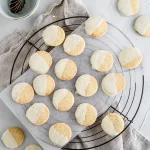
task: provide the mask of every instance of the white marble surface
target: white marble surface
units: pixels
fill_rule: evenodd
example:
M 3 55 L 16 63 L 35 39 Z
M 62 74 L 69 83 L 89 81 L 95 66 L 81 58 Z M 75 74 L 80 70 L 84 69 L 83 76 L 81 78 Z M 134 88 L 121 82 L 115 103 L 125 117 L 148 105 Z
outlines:
M 146 83 L 148 86 L 150 83 L 150 71 L 149 67 L 150 61 L 149 57 L 150 55 L 150 37 L 143 37 L 137 34 L 133 29 L 133 24 L 136 18 L 141 15 L 150 15 L 150 0 L 140 0 L 141 7 L 139 13 L 136 15 L 132 17 L 125 17 L 119 14 L 117 10 L 117 0 L 82 0 L 90 14 L 93 15 L 99 15 L 103 17 L 109 22 L 113 24 L 123 31 L 130 39 L 135 46 L 141 49 L 142 52 L 144 56 L 143 64 L 144 68 L 144 73 L 146 77 L 147 82 Z M 38 10 L 30 17 L 24 20 L 19 20 L 17 21 L 5 19 L 4 17 L 0 16 L 0 40 L 4 39 L 6 37 L 11 33 L 16 30 L 24 30 L 27 32 L 29 31 L 36 18 L 43 12 L 46 10 L 47 6 L 48 6 L 54 2 L 56 0 L 41 0 Z M 32 137 L 27 131 L 20 123 L 11 113 L 1 101 L 0 103 L 0 135 L 1 137 L 3 131 L 8 127 L 13 126 L 18 126 L 22 128 L 25 132 L 26 136 L 26 140 L 22 147 L 21 147 L 16 150 L 23 150 L 25 146 L 31 143 L 35 143 L 35 141 Z M 146 121 L 144 125 L 141 129 L 140 132 L 144 135 L 149 139 L 150 139 L 150 134 L 149 130 L 150 122 L 150 113 L 149 111 Z M 150 96 L 145 96 L 144 98 L 145 103 L 142 103 L 140 110 L 135 120 L 141 120 L 141 117 L 145 110 L 145 106 L 146 108 L 150 102 L 149 100 Z M 0 140 L 0 150 L 6 150 L 2 144 Z M 150 89 L 147 89 L 146 92 L 150 94 Z M 140 127 L 135 124 L 136 128 Z

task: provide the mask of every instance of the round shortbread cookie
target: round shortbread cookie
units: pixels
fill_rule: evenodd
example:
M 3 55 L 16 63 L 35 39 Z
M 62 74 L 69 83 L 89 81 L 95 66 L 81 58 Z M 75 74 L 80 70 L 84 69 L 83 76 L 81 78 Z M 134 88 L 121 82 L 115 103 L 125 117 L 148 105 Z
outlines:
M 121 51 L 119 55 L 119 59 L 121 64 L 124 68 L 131 69 L 133 69 L 139 66 L 142 60 L 142 55 L 139 49 L 133 47 L 131 48 L 127 48 Z
M 92 67 L 92 69 L 96 70 L 100 72 L 105 72 L 111 69 L 113 65 L 113 61 L 114 62 L 112 54 L 110 52 L 103 50 L 99 50 L 95 51 L 92 55 L 90 60 Z
M 96 79 L 92 76 L 88 74 L 83 74 L 85 75 L 81 75 L 77 80 L 75 84 L 76 89 L 76 93 L 82 96 L 89 97 L 93 95 L 97 92 L 98 88 L 98 84 Z
M 25 149 L 26 150 L 43 150 L 40 146 L 35 144 L 30 144 L 32 145 L 28 145 Z
M 49 137 L 51 141 L 52 142 L 56 145 L 61 147 L 67 144 L 71 138 L 72 134 L 71 128 L 66 124 L 64 123 L 58 123 L 54 124 L 54 125 L 50 127 L 49 132 Z
M 46 45 L 51 46 L 57 46 L 63 43 L 63 42 L 65 38 L 65 34 L 64 30 L 60 27 L 56 25 L 52 25 L 48 27 L 43 31 L 42 36 L 44 41 Z
M 19 128 L 15 127 L 12 127 L 8 129 L 3 133 L 2 138 L 1 138 L 5 146 L 10 149 L 13 149 L 18 147 L 23 143 L 24 139 L 24 135 L 23 131 Z
M 110 73 L 104 77 L 102 81 L 102 86 L 103 92 L 109 96 L 113 96 L 117 95 L 117 94 L 122 92 L 125 88 L 126 82 L 123 76 L 119 73 Z
M 83 38 L 81 36 L 74 34 L 72 34 L 68 36 L 67 37 L 63 45 L 64 49 L 64 51 L 68 54 L 73 56 L 77 56 L 81 54 L 84 50 L 85 46 L 85 42 Z
M 70 80 L 74 78 L 77 72 L 77 67 L 75 63 L 71 60 L 67 58 L 65 58 L 60 60 L 59 60 L 55 66 L 55 73 L 58 78 L 62 80 Z
M 37 51 L 37 52 L 33 54 L 30 58 L 29 63 L 30 68 L 37 73 L 42 74 L 43 74 L 47 73 L 50 68 L 52 64 L 52 58 L 50 54 L 48 52 L 44 51 Z
M 140 35 L 145 36 L 150 36 L 150 16 L 141 16 L 136 19 L 134 27 L 135 31 L 137 31 Z
M 126 16 L 132 16 L 136 14 L 139 10 L 140 9 L 140 5 L 139 0 L 119 0 L 118 3 L 118 9 L 120 12 L 121 13 Z
M 74 102 L 74 97 L 73 95 L 69 90 L 65 89 L 58 89 L 58 90 L 54 92 L 53 99 L 53 104 L 56 109 L 60 111 L 66 111 L 68 110 L 73 106 Z
M 42 75 L 40 75 L 36 77 L 33 81 L 33 86 L 36 93 L 41 96 L 47 96 L 49 95 L 54 91 L 55 87 L 55 83 L 54 79 L 50 76 L 46 74 Z
M 48 108 L 45 104 L 41 103 L 35 103 L 31 106 L 30 106 L 26 113 L 26 117 L 27 117 L 29 121 L 35 125 L 41 125 L 45 123 L 46 123 L 49 118 L 50 114 L 50 112 Z
M 89 126 L 95 123 L 95 122 L 97 118 L 97 111 L 93 105 L 87 103 L 83 103 L 79 105 L 76 110 L 75 115 L 77 122 L 81 125 L 85 126 Z
M 107 115 L 106 115 L 102 121 L 101 126 L 105 133 L 106 133 L 111 136 L 116 136 L 123 131 L 124 127 L 124 121 L 120 115 L 115 113 L 111 113 Z
M 107 31 L 107 27 L 108 27 L 107 23 L 104 19 L 99 16 L 94 16 L 90 17 L 86 20 L 85 25 L 85 30 L 87 34 L 92 36 L 92 37 L 96 38 L 104 36 Z
M 23 82 L 24 83 L 19 83 L 14 86 L 12 90 L 12 99 L 16 102 L 20 104 L 24 104 L 28 103 L 32 101 L 34 97 L 34 91 L 31 85 L 27 83 Z

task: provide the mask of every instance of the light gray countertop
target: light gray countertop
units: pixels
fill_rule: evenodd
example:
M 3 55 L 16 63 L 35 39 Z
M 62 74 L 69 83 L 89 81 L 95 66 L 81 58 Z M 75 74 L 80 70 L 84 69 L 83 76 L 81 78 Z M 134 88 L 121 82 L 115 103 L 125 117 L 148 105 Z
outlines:
M 133 29 L 133 24 L 136 18 L 141 15 L 150 15 L 150 0 L 140 0 L 141 7 L 139 13 L 136 15 L 132 17 L 127 17 L 121 16 L 117 10 L 117 0 L 82 0 L 90 14 L 93 15 L 99 15 L 106 19 L 109 22 L 116 26 L 121 30 L 129 37 L 133 44 L 141 50 L 143 54 L 144 60 L 143 58 L 144 74 L 145 75 L 147 82 L 145 83 L 149 85 L 150 77 L 149 79 L 150 73 L 150 68 L 149 70 L 150 60 L 149 58 L 150 54 L 150 37 L 143 37 L 137 34 Z M 42 0 L 40 3 L 39 7 L 35 13 L 30 17 L 26 19 L 22 20 L 9 20 L 1 16 L 0 17 L 0 40 L 4 39 L 6 37 L 10 34 L 17 29 L 18 30 L 25 30 L 27 33 L 38 16 L 46 10 L 47 6 L 51 5 L 55 0 Z M 36 143 L 35 141 L 30 134 L 9 110 L 3 103 L 4 102 L 0 102 L 0 136 L 1 136 L 5 129 L 6 129 L 11 126 L 18 126 L 22 128 L 25 132 L 26 139 L 24 143 L 20 148 L 16 149 L 17 150 L 23 150 L 28 144 L 32 143 Z M 149 111 L 146 121 L 144 125 L 141 129 L 140 132 L 144 135 L 150 140 L 150 134 L 149 130 L 150 124 L 150 113 Z M 135 117 L 135 122 L 137 121 L 141 121 L 141 117 L 145 110 L 145 108 L 150 102 L 149 97 L 150 99 L 150 96 L 145 96 L 145 103 L 142 103 L 142 104 L 136 118 Z M 3 145 L 0 140 L 0 150 L 6 150 Z M 135 128 L 139 129 L 139 126 L 135 124 Z M 150 93 L 149 89 L 147 89 L 147 92 Z

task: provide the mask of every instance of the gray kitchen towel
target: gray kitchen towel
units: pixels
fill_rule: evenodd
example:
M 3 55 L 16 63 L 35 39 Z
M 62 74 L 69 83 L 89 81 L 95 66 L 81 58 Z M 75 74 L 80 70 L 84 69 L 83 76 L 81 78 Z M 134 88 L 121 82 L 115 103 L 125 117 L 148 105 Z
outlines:
M 31 54 L 32 53 L 27 54 L 27 49 L 23 49 L 20 53 L 20 49 L 29 37 L 35 32 L 39 29 L 48 24 L 59 19 L 61 19 L 74 16 L 88 16 L 87 10 L 85 8 L 80 0 L 58 0 L 55 4 L 49 7 L 45 14 L 40 15 L 33 26 L 33 27 L 29 34 L 27 34 L 23 32 L 19 32 L 17 31 L 13 33 L 5 39 L 0 43 L 0 92 L 23 73 L 27 70 L 28 64 L 28 60 Z M 100 147 L 93 148 L 93 149 L 106 150 L 150 150 L 150 142 L 147 140 L 131 126 L 130 125 L 124 133 L 117 138 L 111 142 L 107 144 Z M 72 140 L 66 147 L 69 147 L 73 149 L 84 149 L 88 147 L 91 147 L 98 146 L 100 142 L 100 139 L 92 141 L 93 142 L 84 142 L 84 141 L 83 137 L 85 133 L 80 133 L 77 138 Z M 61 25 L 69 25 L 73 23 L 77 23 L 80 24 L 86 20 L 84 19 L 79 18 L 77 19 L 69 19 L 55 24 Z M 87 130 L 86 134 L 89 135 L 93 135 L 95 132 L 95 127 L 94 129 L 88 130 Z M 34 43 L 36 39 L 37 34 L 30 42 Z M 79 142 L 75 143 L 74 142 L 75 140 Z M 29 43 L 29 47 L 31 46 Z M 25 62 L 22 60 L 26 60 Z M 88 140 L 91 141 L 91 139 Z M 23 68 L 21 67 L 24 66 Z M 94 137 L 89 137 L 92 138 Z

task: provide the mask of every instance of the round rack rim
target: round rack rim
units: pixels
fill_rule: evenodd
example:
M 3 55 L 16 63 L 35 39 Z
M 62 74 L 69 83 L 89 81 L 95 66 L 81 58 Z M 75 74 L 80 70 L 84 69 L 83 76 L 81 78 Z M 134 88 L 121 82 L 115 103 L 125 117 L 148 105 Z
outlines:
M 128 100 L 126 103 L 121 113 L 119 110 L 118 112 L 117 108 L 120 102 L 121 102 L 122 96 L 121 96 L 119 101 L 116 107 L 111 106 L 101 115 L 97 118 L 101 118 L 104 114 L 106 114 L 109 109 L 113 109 L 113 112 L 117 112 L 124 117 L 124 119 L 128 120 L 129 122 L 128 124 L 121 133 L 109 140 L 99 145 L 97 145 L 90 147 L 82 149 L 76 149 L 79 150 L 85 150 L 94 148 L 102 146 L 110 142 L 115 139 L 123 133 L 131 124 L 135 118 L 137 114 L 141 104 L 143 95 L 144 87 L 144 75 L 142 75 L 142 90 L 139 105 L 138 103 L 138 108 L 137 108 L 135 113 L 131 120 L 130 119 L 129 121 L 127 116 L 129 112 L 132 107 L 132 106 L 134 99 L 133 97 L 133 99 L 129 109 L 126 115 L 123 114 L 124 109 L 125 109 L 128 102 Z M 16 62 L 19 55 L 24 47 L 27 43 L 31 45 L 31 47 L 28 52 L 23 63 L 22 69 L 21 71 L 21 75 L 23 74 L 24 70 L 24 65 L 28 55 L 30 51 L 33 47 L 37 50 L 39 50 L 39 49 L 42 45 L 39 47 L 38 48 L 35 46 L 36 44 L 41 38 L 39 39 L 34 43 L 30 42 L 30 39 L 36 35 L 39 32 L 43 29 L 50 25 L 63 21 L 68 19 L 81 18 L 86 19 L 89 17 L 85 16 L 74 16 L 72 17 L 64 18 L 50 23 L 43 27 L 38 30 L 31 35 L 25 42 L 21 47 L 17 54 L 13 64 L 12 67 L 10 78 L 10 85 L 12 82 L 12 78 L 15 65 Z M 110 25 L 123 34 L 124 37 L 128 40 L 130 44 L 134 47 L 133 43 L 130 40 L 122 31 L 115 26 L 108 22 L 109 26 Z M 97 125 L 93 126 L 82 131 L 83 132 L 85 132 L 94 128 L 100 124 L 99 122 Z M 74 25 L 78 26 L 81 24 L 73 24 L 69 25 L 63 26 L 61 27 L 76 26 Z M 64 147 L 61 149 L 73 150 L 73 149 L 65 147 Z M 67 30 L 69 31 L 65 31 L 65 32 L 74 31 L 72 30 Z M 80 143 L 78 142 L 71 142 L 74 143 Z M 84 138 L 88 138 L 86 137 L 81 137 Z M 136 88 L 136 84 L 135 82 L 135 86 Z M 136 93 L 136 89 L 135 87 L 135 91 Z M 86 141 L 83 141 L 83 142 L 87 142 Z M 91 141 L 87 141 L 88 142 L 90 142 Z M 48 50 L 50 47 L 47 49 Z M 96 140 L 98 139 L 93 139 Z M 93 134 L 92 136 L 94 136 Z M 104 136 L 106 136 L 105 134 Z

